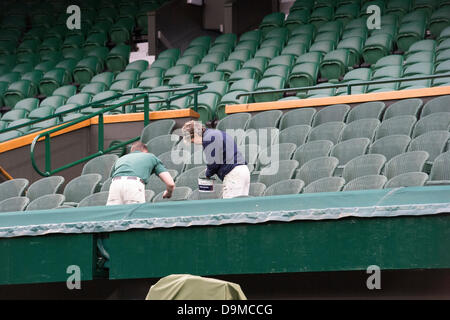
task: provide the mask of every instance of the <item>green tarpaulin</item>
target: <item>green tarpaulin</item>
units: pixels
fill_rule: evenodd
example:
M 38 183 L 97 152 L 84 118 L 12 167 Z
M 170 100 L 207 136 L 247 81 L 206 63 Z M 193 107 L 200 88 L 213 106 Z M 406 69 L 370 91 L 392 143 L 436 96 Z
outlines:
M 301 220 L 339 219 L 347 217 L 384 217 L 439 214 L 450 212 L 450 186 L 428 186 L 391 189 L 291 195 L 266 197 L 242 198 L 219 200 L 205 200 L 112 206 L 88 207 L 69 209 L 57 209 L 41 211 L 4 213 L 0 214 L 0 237 L 34 236 L 55 233 L 88 233 L 122 231 L 126 230 L 218 225 L 234 223 L 262 223 L 272 221 L 280 221 L 285 222 Z

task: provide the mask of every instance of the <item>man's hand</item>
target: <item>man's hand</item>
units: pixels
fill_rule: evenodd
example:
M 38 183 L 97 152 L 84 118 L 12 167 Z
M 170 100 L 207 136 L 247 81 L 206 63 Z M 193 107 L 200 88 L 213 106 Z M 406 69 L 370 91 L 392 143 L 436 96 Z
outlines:
M 163 194 L 163 198 L 171 198 L 172 196 L 172 192 L 168 192 L 166 189 Z

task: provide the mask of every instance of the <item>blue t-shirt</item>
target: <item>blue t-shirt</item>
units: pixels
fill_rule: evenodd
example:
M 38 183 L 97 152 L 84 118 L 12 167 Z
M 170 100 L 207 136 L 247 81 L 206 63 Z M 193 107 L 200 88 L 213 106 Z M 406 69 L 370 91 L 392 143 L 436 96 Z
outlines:
M 213 129 L 207 129 L 203 134 L 203 151 L 205 154 L 207 165 L 207 169 L 205 174 L 208 178 L 216 174 L 222 181 L 226 175 L 238 165 L 245 165 L 247 164 L 243 156 L 238 150 L 237 146 L 233 138 L 222 131 Z

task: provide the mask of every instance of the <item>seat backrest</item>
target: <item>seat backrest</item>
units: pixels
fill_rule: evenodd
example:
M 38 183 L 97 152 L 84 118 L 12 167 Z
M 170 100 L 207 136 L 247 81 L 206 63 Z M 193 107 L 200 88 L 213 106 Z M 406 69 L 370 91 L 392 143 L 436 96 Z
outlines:
M 346 125 L 344 122 L 332 121 L 334 122 L 327 122 L 312 128 L 308 136 L 307 142 L 321 140 L 328 140 L 335 144 L 339 141 L 342 132 Z
M 198 188 L 198 178 L 202 175 L 204 176 L 206 168 L 206 166 L 198 166 L 200 167 L 195 167 L 184 172 L 178 175 L 175 181 L 177 186 L 183 186 L 188 187 L 192 190 L 194 190 Z
M 303 189 L 303 193 L 308 193 L 329 192 L 337 192 L 341 190 L 345 183 L 344 179 L 340 177 L 326 177 L 318 179 L 312 182 L 307 186 Z
M 270 186 L 265 190 L 264 195 L 265 196 L 285 195 L 292 194 L 298 194 L 302 191 L 304 184 L 305 183 L 301 180 L 297 179 L 291 179 L 287 180 L 283 180 L 275 183 Z
M 153 174 L 149 177 L 148 183 L 146 185 L 146 189 L 149 190 L 153 190 L 156 195 L 165 190 L 166 190 L 166 186 L 164 182 L 157 175 Z M 172 178 L 175 180 L 179 173 L 178 171 L 169 169 L 168 171 Z
M 405 135 L 410 136 L 412 132 L 414 126 L 417 120 L 413 115 L 406 115 L 402 116 L 397 116 L 383 120 L 378 128 L 376 135 L 376 140 L 390 135 Z
M 387 182 L 384 186 L 384 188 L 395 188 L 404 187 L 423 186 L 428 179 L 428 174 L 427 174 L 423 172 L 408 172 L 396 176 L 387 181 Z
M 259 174 L 257 182 L 260 182 L 264 184 L 268 187 L 273 184 L 279 181 L 291 179 L 294 173 L 298 166 L 298 162 L 294 160 L 282 160 L 280 161 L 276 161 L 272 162 L 269 166 L 264 167 Z
M 381 154 L 385 156 L 388 161 L 393 157 L 402 153 L 406 152 L 407 149 L 411 140 L 410 136 L 404 135 L 389 135 L 375 141 L 369 148 L 369 153 L 374 154 Z
M 169 151 L 172 150 L 177 143 L 179 139 L 179 136 L 170 134 L 166 134 L 168 135 L 161 135 L 154 138 L 145 144 L 147 145 L 148 150 L 156 156 L 158 156 L 161 154 Z
M 10 212 L 23 211 L 30 201 L 27 197 L 23 197 L 21 196 L 19 197 L 13 197 L 0 201 L 0 212 Z
M 30 202 L 26 209 L 26 211 L 37 210 L 44 210 L 53 209 L 58 207 L 62 205 L 65 199 L 65 196 L 60 194 L 48 194 L 40 197 Z
M 58 192 L 65 180 L 64 176 L 52 176 L 50 177 L 45 177 L 38 180 L 31 184 L 28 188 L 26 192 L 26 196 L 32 201 L 37 198 L 44 195 L 49 194 L 54 194 Z
M 316 110 L 313 108 L 301 108 L 293 110 L 284 113 L 280 120 L 280 124 L 279 126 L 280 130 L 283 130 L 289 127 L 296 125 L 306 125 L 310 126 L 314 117 L 315 113 L 316 115 Z
M 148 143 L 150 140 L 154 138 L 162 135 L 166 135 L 171 133 L 175 125 L 175 120 L 171 119 L 162 119 L 164 120 L 153 121 L 142 130 L 141 135 L 141 142 L 146 143 Z
M 340 141 L 343 141 L 356 138 L 367 138 L 371 141 L 373 140 L 380 124 L 380 121 L 377 119 L 369 118 L 367 119 L 362 119 L 354 121 L 346 125 L 346 126 L 342 131 L 341 138 L 340 136 Z
M 78 203 L 86 197 L 91 194 L 93 194 L 102 177 L 100 174 L 94 173 L 86 174 L 77 177 L 68 182 L 64 189 L 63 193 L 65 197 L 65 201 L 70 202 Z
M 241 129 L 245 130 L 249 121 L 251 117 L 251 113 L 235 113 L 237 114 L 232 114 L 227 116 L 219 121 L 217 124 L 216 129 L 220 130 L 225 131 L 228 129 Z
M 257 197 L 263 195 L 265 190 L 266 190 L 266 186 L 262 183 L 256 182 L 252 182 L 254 183 L 250 183 L 249 194 L 249 196 Z
M 450 112 L 437 112 L 421 118 L 416 124 L 413 130 L 412 138 L 413 138 L 430 131 L 439 130 L 449 131 L 450 125 Z
M 272 110 L 268 111 L 265 111 L 257 114 L 253 116 L 250 120 L 248 124 L 248 128 L 251 129 L 256 129 L 270 127 L 277 127 L 282 115 L 282 111 L 278 110 Z
M 314 141 L 308 142 L 298 147 L 293 156 L 292 159 L 298 161 L 300 168 L 304 164 L 310 160 L 317 158 L 323 157 L 329 155 L 332 147 L 333 147 L 333 142 L 326 140 L 318 140 Z
M 111 173 L 115 164 L 119 157 L 114 154 L 105 154 L 90 160 L 84 165 L 82 171 L 81 175 L 93 173 L 99 173 L 102 177 L 100 183 L 102 183 L 111 176 Z
M 423 100 L 416 98 L 409 99 L 404 99 L 394 103 L 387 107 L 384 115 L 383 120 L 389 119 L 394 117 L 401 116 L 409 115 L 414 116 L 417 118 L 420 110 L 423 105 Z
M 343 191 L 365 190 L 376 189 L 382 189 L 385 184 L 387 180 L 387 178 L 383 175 L 366 175 L 354 179 L 350 181 L 343 187 Z
M 104 192 L 100 192 L 89 195 L 83 199 L 79 202 L 78 207 L 97 206 L 105 206 L 107 202 L 109 193 L 108 191 L 102 191 Z
M 298 146 L 302 145 L 304 144 L 311 129 L 312 128 L 308 125 L 293 125 L 282 130 L 279 135 L 279 142 L 282 143 L 292 143 Z
M 437 157 L 436 158 L 431 169 L 430 178 L 430 180 L 450 180 L 450 151 L 446 151 L 448 152 L 443 153 Z
M 350 139 L 339 143 L 334 146 L 330 152 L 330 156 L 336 157 L 339 161 L 339 166 L 343 166 L 350 160 L 366 153 L 369 145 L 370 145 L 370 140 L 367 138 L 353 138 L 355 139 Z
M 354 179 L 362 176 L 371 175 L 379 175 L 386 161 L 386 157 L 380 154 L 365 154 L 357 157 L 349 161 L 344 167 L 343 171 L 342 176 L 346 181 L 350 181 Z
M 339 104 L 337 105 L 333 105 L 323 108 L 316 113 L 313 120 L 312 125 L 314 127 L 327 122 L 332 122 L 337 121 L 344 122 L 348 113 L 352 107 L 346 104 Z
M 450 133 L 447 131 L 430 131 L 419 136 L 413 139 L 408 147 L 408 151 L 416 151 L 420 150 L 428 152 L 429 156 L 428 161 L 433 162 L 435 158 L 439 155 L 444 152 L 444 148 L 445 149 L 450 138 Z
M 21 196 L 23 195 L 25 190 L 29 184 L 29 180 L 28 180 L 24 178 L 18 178 L 10 180 L 4 182 L 0 184 L 0 201 L 10 198 L 15 197 Z
M 349 123 L 356 120 L 370 118 L 381 119 L 382 114 L 386 106 L 384 102 L 379 101 L 370 102 L 362 103 L 355 107 L 349 112 L 345 123 Z
M 450 112 L 449 106 L 450 102 L 450 95 L 444 95 L 446 96 L 441 96 L 433 99 L 427 102 L 424 106 L 421 113 L 421 117 L 424 117 L 433 113 L 440 112 Z
M 303 164 L 300 168 L 296 173 L 295 178 L 304 181 L 306 186 L 307 186 L 312 182 L 324 177 L 329 177 L 333 175 L 334 171 L 337 166 L 339 162 L 338 158 L 326 156 L 328 157 L 322 157 L 313 159 Z
M 268 165 L 273 161 L 290 160 L 297 147 L 294 143 L 282 143 L 276 144 L 271 146 L 267 148 L 262 149 L 258 155 L 257 168 L 260 169 Z
M 385 176 L 389 179 L 400 174 L 408 172 L 422 172 L 425 163 L 429 157 L 428 152 L 424 151 L 411 151 L 396 156 L 391 159 L 387 162 L 385 166 L 384 171 Z
M 179 186 L 181 187 L 175 187 L 174 191 L 173 189 L 172 197 L 168 199 L 164 199 L 163 196 L 163 192 L 160 193 L 153 198 L 152 202 L 160 202 L 173 201 L 177 201 L 188 200 L 192 192 L 192 189 L 188 187 L 184 186 Z

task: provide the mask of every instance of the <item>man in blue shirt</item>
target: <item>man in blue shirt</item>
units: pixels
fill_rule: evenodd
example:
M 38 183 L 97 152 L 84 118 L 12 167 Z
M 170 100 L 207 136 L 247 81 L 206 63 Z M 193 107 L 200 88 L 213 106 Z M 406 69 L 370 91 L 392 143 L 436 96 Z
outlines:
M 109 195 L 107 205 L 129 204 L 136 203 L 145 203 L 145 187 L 151 174 L 156 174 L 166 184 L 167 190 L 163 193 L 163 198 L 171 198 L 175 184 L 171 176 L 158 158 L 154 155 L 150 153 L 145 144 L 138 141 L 131 146 L 131 153 L 125 155 L 118 159 L 114 166 L 112 174 L 112 182 L 109 191 Z
M 237 146 L 233 138 L 222 131 L 213 129 L 206 129 L 200 122 L 194 121 L 188 121 L 182 128 L 183 132 L 187 134 L 192 143 L 197 144 L 201 144 L 206 158 L 207 167 L 205 175 L 208 179 L 215 174 L 223 181 L 223 198 L 231 198 L 241 196 L 247 196 L 249 192 L 250 182 L 250 173 L 243 156 L 238 150 Z

